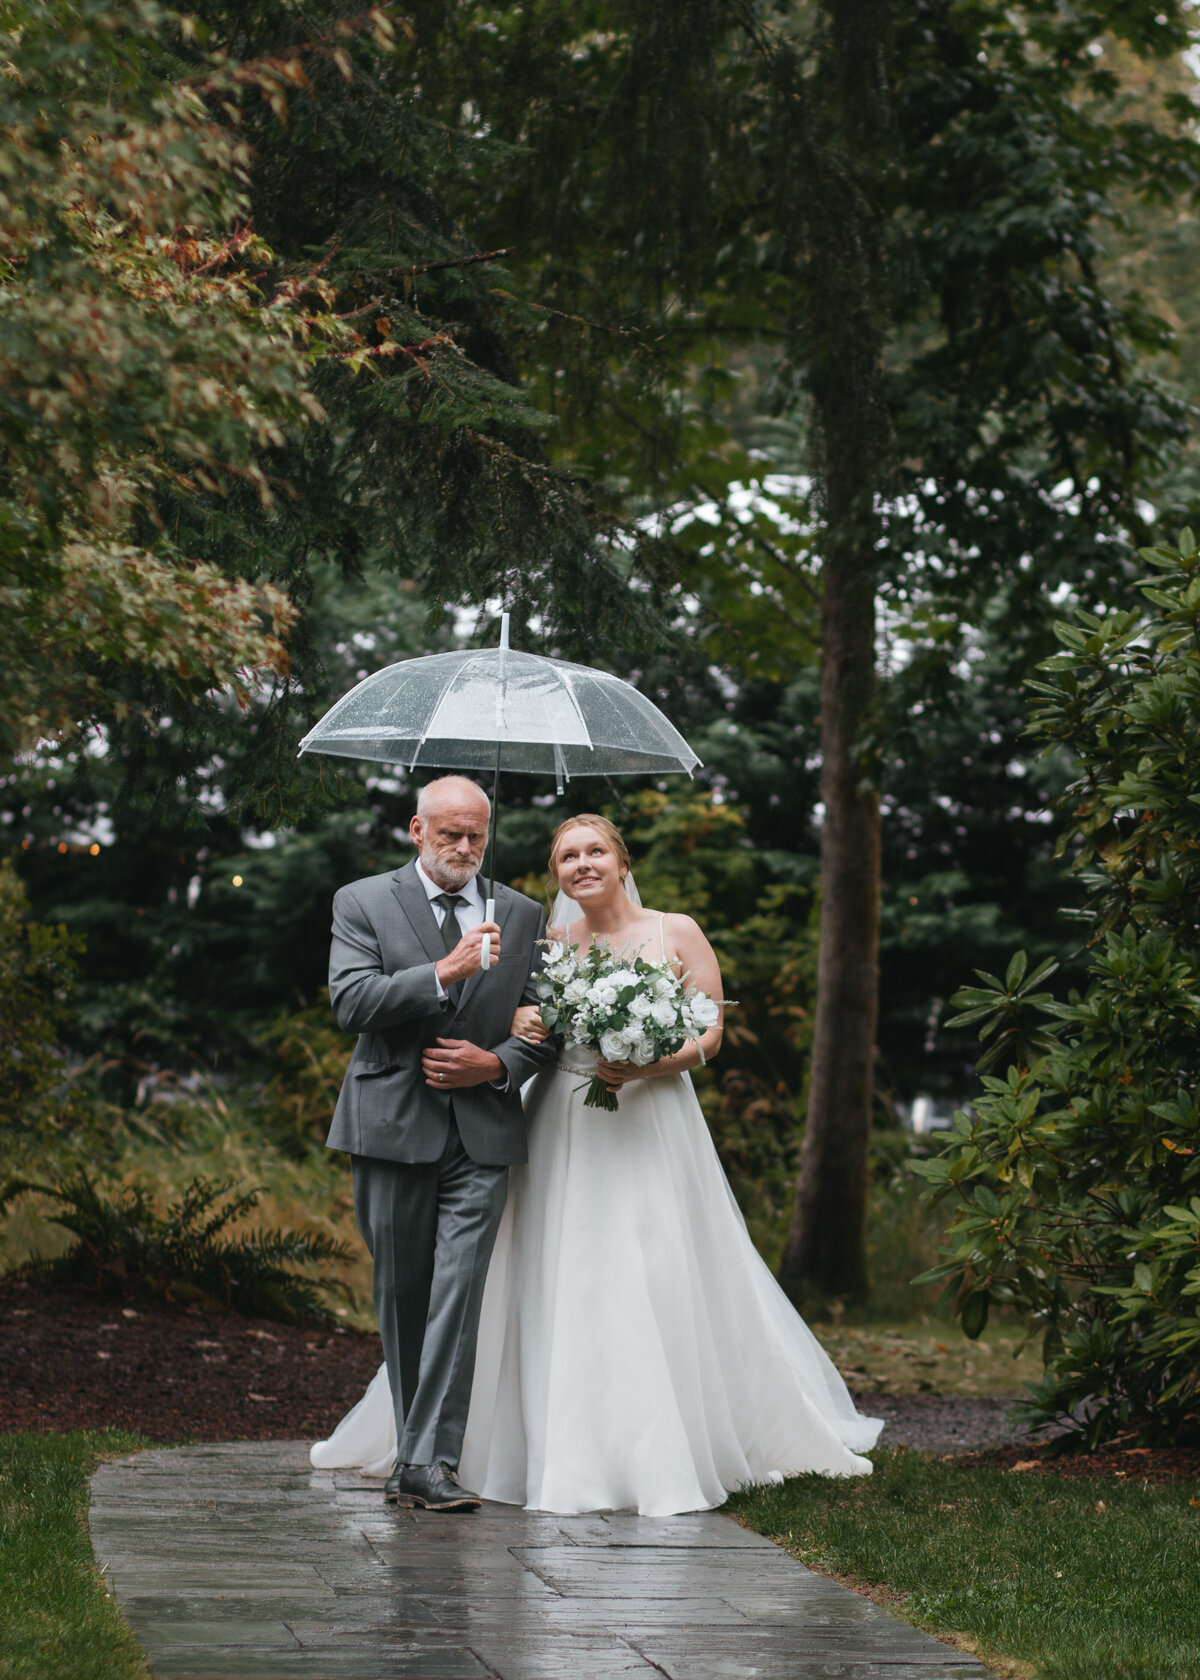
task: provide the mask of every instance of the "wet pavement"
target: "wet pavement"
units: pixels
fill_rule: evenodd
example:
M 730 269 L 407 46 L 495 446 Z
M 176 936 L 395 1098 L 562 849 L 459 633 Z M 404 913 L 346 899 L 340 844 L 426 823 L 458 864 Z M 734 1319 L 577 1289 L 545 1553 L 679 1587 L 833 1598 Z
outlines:
M 771 1543 L 716 1513 L 654 1519 L 623 1513 L 560 1518 L 491 1504 L 469 1516 L 400 1512 L 383 1504 L 380 1484 L 348 1472 L 311 1470 L 305 1444 L 248 1442 L 150 1451 L 104 1464 L 93 1479 L 89 1519 L 93 1546 L 108 1583 L 157 1677 L 221 1680 L 605 1680 L 628 1676 L 701 1680 L 984 1680 L 984 1668 L 837 1584 L 810 1572 Z

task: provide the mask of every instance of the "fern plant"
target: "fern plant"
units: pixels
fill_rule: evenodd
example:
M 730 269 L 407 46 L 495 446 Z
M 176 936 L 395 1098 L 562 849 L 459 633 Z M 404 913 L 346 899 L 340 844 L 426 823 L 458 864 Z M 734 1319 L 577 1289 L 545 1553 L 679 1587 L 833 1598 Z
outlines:
M 50 1219 L 78 1239 L 63 1257 L 33 1264 L 42 1275 L 110 1295 L 188 1302 L 205 1300 L 243 1314 L 289 1321 L 327 1321 L 333 1316 L 322 1298 L 328 1291 L 346 1291 L 337 1278 L 315 1280 L 302 1269 L 315 1264 L 336 1265 L 352 1257 L 347 1245 L 322 1233 L 261 1229 L 233 1236 L 228 1228 L 258 1205 L 262 1192 L 257 1186 L 237 1192 L 236 1182 L 195 1177 L 161 1215 L 142 1186 L 132 1185 L 112 1194 L 101 1191 L 84 1168 L 77 1168 L 58 1186 L 24 1178 L 10 1180 L 0 1192 L 0 1212 L 19 1195 L 36 1194 L 58 1204 Z

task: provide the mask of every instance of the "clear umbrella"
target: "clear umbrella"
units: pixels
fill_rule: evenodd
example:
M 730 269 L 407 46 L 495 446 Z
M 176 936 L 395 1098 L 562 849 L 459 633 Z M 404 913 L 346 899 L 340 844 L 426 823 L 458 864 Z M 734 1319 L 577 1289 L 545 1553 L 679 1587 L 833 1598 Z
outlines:
M 691 773 L 701 761 L 660 710 L 629 684 L 606 672 L 509 648 L 509 614 L 503 614 L 499 647 L 422 657 L 395 664 L 372 674 L 338 701 L 301 742 L 299 751 L 377 760 L 417 767 L 492 771 L 494 778 L 493 805 L 498 801 L 500 770 L 556 776 L 559 793 L 572 776 L 675 772 Z M 494 915 L 495 825 L 493 821 L 487 915 Z M 485 939 L 484 966 L 490 961 Z

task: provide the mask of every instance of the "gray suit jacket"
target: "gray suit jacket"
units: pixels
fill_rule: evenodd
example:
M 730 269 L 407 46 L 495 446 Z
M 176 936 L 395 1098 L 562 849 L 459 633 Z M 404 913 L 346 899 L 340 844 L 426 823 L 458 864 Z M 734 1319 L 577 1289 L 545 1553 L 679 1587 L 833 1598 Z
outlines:
M 495 1166 L 525 1162 L 528 1148 L 519 1087 L 555 1053 L 550 1045 L 532 1046 L 508 1033 L 516 1005 L 537 1001 L 532 976 L 542 957 L 536 942 L 545 936 L 546 915 L 534 901 L 502 885 L 496 888 L 496 917 L 501 929 L 502 958 L 488 973 L 477 972 L 453 989 L 446 1003 L 438 1001 L 435 964 L 445 953 L 442 933 L 412 862 L 397 871 L 362 879 L 340 889 L 334 898 L 329 980 L 334 1015 L 340 1028 L 360 1035 L 337 1105 L 326 1146 L 355 1154 L 412 1163 L 438 1160 L 448 1138 L 451 1108 L 466 1152 L 478 1163 Z M 465 1039 L 498 1055 L 508 1074 L 508 1088 L 502 1092 L 490 1083 L 443 1092 L 425 1084 L 420 1055 L 438 1037 Z

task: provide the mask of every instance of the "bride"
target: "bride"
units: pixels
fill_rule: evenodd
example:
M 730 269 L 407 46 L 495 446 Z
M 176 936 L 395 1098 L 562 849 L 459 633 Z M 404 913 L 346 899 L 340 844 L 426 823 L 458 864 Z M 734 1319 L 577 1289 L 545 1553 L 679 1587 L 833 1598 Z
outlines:
M 671 1057 L 647 1066 L 604 1062 L 572 1049 L 528 1086 L 529 1164 L 511 1169 L 508 1199 L 485 1288 L 471 1406 L 459 1469 L 464 1483 L 488 1499 L 559 1513 L 629 1508 L 657 1516 L 715 1507 L 736 1487 L 804 1472 L 837 1476 L 865 1474 L 882 1422 L 858 1414 L 842 1379 L 755 1251 L 719 1162 L 688 1074 L 721 1044 L 720 1023 Z M 605 940 L 613 951 L 669 961 L 697 988 L 721 997 L 718 962 L 700 927 L 688 916 L 653 912 L 639 904 L 623 837 L 606 818 L 586 813 L 559 826 L 549 862 L 560 892 L 549 937 L 583 947 Z M 385 1367 L 364 1397 L 311 1456 L 317 1467 L 352 1466 L 386 1477 L 395 1457 L 395 1426 Z M 620 1099 L 616 1114 L 583 1106 L 583 1088 L 594 1067 Z M 531 1039 L 546 1036 L 537 1010 L 521 1009 L 512 1030 Z

